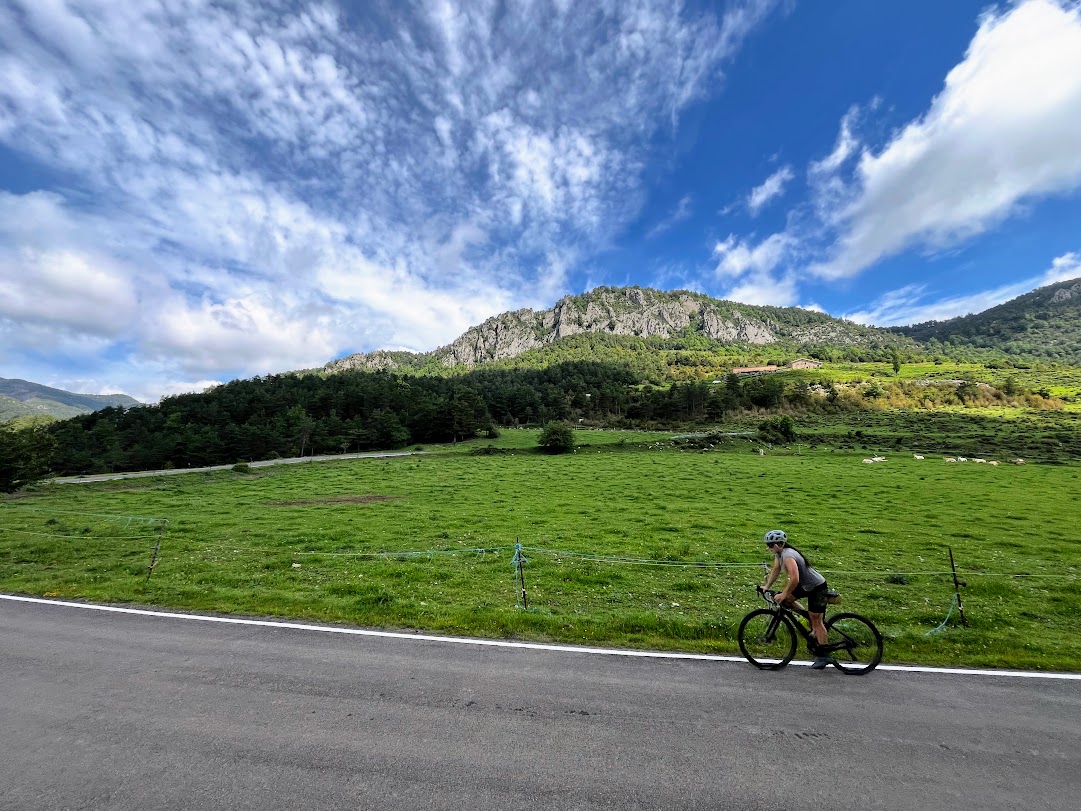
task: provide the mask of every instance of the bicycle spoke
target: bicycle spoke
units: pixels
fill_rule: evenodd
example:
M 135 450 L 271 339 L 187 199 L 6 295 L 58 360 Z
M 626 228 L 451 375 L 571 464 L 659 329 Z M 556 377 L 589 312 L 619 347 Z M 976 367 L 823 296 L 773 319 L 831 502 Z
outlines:
M 741 623 L 738 639 L 741 651 L 755 666 L 764 669 L 778 669 L 785 666 L 795 653 L 796 639 L 792 626 L 788 622 L 771 611 L 760 609 L 749 613 Z
M 881 634 L 870 621 L 856 614 L 839 614 L 827 621 L 827 630 L 829 637 L 828 649 L 838 667 L 845 673 L 855 674 L 868 672 L 876 667 L 882 658 L 883 644 Z

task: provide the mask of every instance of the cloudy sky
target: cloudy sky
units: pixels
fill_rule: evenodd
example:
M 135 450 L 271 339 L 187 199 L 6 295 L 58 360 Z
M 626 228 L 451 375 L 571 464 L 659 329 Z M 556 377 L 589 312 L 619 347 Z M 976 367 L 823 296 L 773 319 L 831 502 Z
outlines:
M 436 348 L 493 314 L 523 307 L 548 308 L 560 297 L 608 284 L 690 289 L 750 303 L 805 306 L 870 324 L 903 324 L 979 311 L 1056 279 L 1081 277 L 1081 7 L 1076 0 L 1032 0 L 988 6 L 987 0 L 655 2 L 651 0 L 411 2 L 364 0 L 5 0 L 0 5 L 0 374 L 92 394 L 122 391 L 145 401 L 239 377 L 310 367 L 356 351 Z

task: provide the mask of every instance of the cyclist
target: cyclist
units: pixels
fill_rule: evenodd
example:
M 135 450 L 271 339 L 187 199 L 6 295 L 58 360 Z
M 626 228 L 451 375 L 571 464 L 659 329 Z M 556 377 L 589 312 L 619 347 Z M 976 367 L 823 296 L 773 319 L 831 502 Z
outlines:
M 796 608 L 796 600 L 806 597 L 808 602 L 808 613 L 813 633 L 819 645 L 827 644 L 827 634 L 824 623 L 824 615 L 828 600 L 828 586 L 825 577 L 812 567 L 806 557 L 788 542 L 786 533 L 781 530 L 771 530 L 764 535 L 765 543 L 774 556 L 773 565 L 765 580 L 763 588 L 767 590 L 783 571 L 787 576 L 786 587 L 773 597 L 774 601 Z M 812 669 L 823 669 L 833 662 L 828 656 L 822 655 L 816 650 L 812 650 L 816 657 L 812 665 Z

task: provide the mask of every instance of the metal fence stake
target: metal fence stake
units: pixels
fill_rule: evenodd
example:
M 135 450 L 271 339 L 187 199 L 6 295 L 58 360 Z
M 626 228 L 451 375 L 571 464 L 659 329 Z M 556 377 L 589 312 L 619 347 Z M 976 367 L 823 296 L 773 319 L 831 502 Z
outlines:
M 516 538 L 514 561 L 521 584 L 521 592 L 522 608 L 528 611 L 528 603 L 525 579 L 524 576 L 524 567 L 525 559 L 521 552 L 520 538 Z
M 156 531 L 157 535 L 156 542 L 153 550 L 151 562 L 148 566 L 148 571 L 144 584 L 148 583 L 152 573 L 158 561 L 164 528 L 164 525 L 159 525 Z
M 967 628 L 967 622 L 964 614 L 963 605 L 960 593 L 960 587 L 967 586 L 967 583 L 958 579 L 956 567 L 952 550 L 952 547 L 948 547 L 955 590 L 956 599 L 962 626 Z

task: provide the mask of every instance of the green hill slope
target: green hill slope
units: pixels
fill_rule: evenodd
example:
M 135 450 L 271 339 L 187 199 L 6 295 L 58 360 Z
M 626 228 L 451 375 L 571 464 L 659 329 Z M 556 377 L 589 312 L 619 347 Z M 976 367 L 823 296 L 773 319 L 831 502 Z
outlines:
M 938 344 L 949 344 L 954 347 L 967 346 L 996 350 L 1012 356 L 1025 356 L 1074 365 L 1081 365 L 1081 279 L 1072 279 L 1043 287 L 980 313 L 942 321 L 934 321 L 893 329 L 899 334 L 910 337 L 933 348 Z
M 19 379 L 0 378 L 0 422 L 6 422 L 19 417 L 51 416 L 60 419 L 64 419 L 114 406 L 130 407 L 142 404 L 133 398 L 124 394 L 95 395 L 74 393 Z

